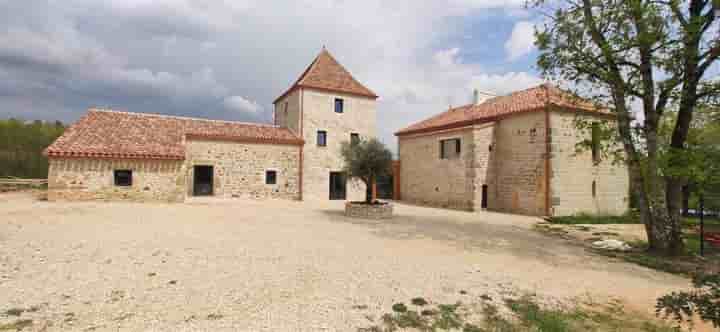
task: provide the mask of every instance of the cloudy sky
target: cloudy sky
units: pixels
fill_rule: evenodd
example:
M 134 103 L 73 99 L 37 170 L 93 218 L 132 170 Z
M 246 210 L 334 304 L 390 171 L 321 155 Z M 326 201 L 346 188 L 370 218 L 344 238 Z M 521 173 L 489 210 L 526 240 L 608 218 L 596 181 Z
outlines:
M 523 8 L 524 0 L 444 0 L 440 1 L 396 0 L 244 0 L 222 1 L 188 0 L 0 0 L 0 118 L 11 117 L 48 120 L 75 121 L 89 107 L 96 106 L 136 112 L 147 112 L 246 121 L 271 122 L 272 100 L 289 87 L 324 45 L 359 80 L 379 95 L 378 124 L 380 137 L 394 149 L 396 143 L 392 133 L 399 128 L 455 105 L 469 103 L 473 88 L 501 94 L 539 83 L 532 40 L 533 25 L 537 18 Z

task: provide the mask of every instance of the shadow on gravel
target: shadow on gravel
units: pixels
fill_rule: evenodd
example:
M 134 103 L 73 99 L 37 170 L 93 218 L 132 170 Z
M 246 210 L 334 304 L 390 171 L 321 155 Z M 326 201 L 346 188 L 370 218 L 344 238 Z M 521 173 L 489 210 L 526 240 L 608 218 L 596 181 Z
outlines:
M 371 229 L 371 232 L 378 236 L 400 240 L 427 239 L 447 242 L 452 245 L 470 251 L 502 251 L 516 256 L 534 259 L 541 259 L 550 263 L 565 263 L 568 258 L 584 256 L 584 249 L 560 239 L 548 237 L 527 228 L 518 226 L 486 223 L 479 219 L 474 223 L 459 223 L 448 219 L 451 217 L 409 215 L 397 214 L 390 220 L 374 220 L 345 217 L 343 211 L 326 209 L 320 211 L 332 221 L 365 226 Z

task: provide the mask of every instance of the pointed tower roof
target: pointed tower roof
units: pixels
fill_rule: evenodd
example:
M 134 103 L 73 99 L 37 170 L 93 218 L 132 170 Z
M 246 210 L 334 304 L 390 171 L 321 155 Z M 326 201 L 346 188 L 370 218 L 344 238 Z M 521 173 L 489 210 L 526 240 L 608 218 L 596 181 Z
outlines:
M 274 102 L 278 101 L 296 89 L 302 87 L 349 94 L 374 98 L 378 97 L 375 93 L 361 84 L 323 47 L 322 51 L 318 55 L 297 80 L 287 91 L 277 98 Z

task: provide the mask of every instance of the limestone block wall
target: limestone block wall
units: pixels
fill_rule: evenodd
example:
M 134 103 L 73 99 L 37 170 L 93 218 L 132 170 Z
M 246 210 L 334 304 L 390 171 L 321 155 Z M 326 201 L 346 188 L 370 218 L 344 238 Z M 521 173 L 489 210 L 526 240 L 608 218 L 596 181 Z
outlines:
M 405 136 L 399 137 L 399 144 L 398 151 L 400 160 L 401 190 L 402 200 L 412 203 L 430 206 L 467 210 L 473 210 L 475 206 L 475 174 L 479 173 L 473 168 L 481 166 L 474 162 L 474 131 L 470 126 L 464 129 Z M 461 158 L 453 159 L 440 159 L 440 140 L 457 138 L 461 139 Z
M 226 141 L 190 139 L 186 143 L 186 175 L 188 180 L 184 190 L 189 197 L 193 194 L 194 165 L 206 165 L 213 166 L 214 177 L 213 182 L 214 196 L 226 198 L 252 198 L 256 199 L 271 198 L 299 199 L 299 146 L 291 145 L 255 144 Z M 265 178 L 267 169 L 277 171 L 277 183 L 272 185 L 266 183 Z
M 545 161 L 544 156 L 546 152 L 545 137 L 545 112 L 531 112 L 512 116 L 499 121 L 495 128 L 495 143 L 494 148 L 495 156 L 496 184 L 491 202 L 494 210 L 520 214 L 545 215 Z
M 148 201 L 182 202 L 184 198 L 185 179 L 184 165 L 182 161 L 146 160 L 118 160 L 75 158 L 49 158 L 48 187 L 48 199 L 52 201 L 61 200 L 115 200 Z M 132 186 L 122 187 L 114 185 L 114 170 L 132 170 Z
M 299 135 L 300 131 L 300 103 L 301 89 L 297 89 L 280 100 L 275 105 L 274 113 L 276 125 L 288 128 L 294 133 Z
M 472 155 L 473 157 L 471 168 L 472 167 L 474 187 L 473 209 L 477 211 L 482 209 L 482 191 L 483 185 L 487 185 L 487 210 L 497 209 L 497 203 L 496 162 L 497 164 L 495 149 L 496 149 L 495 134 L 495 122 L 491 123 L 476 126 L 472 129 L 473 135 Z
M 576 121 L 601 121 L 607 123 L 608 120 L 567 112 L 553 111 L 550 115 L 552 147 L 551 161 L 552 167 L 551 187 L 553 215 L 559 216 L 583 213 L 607 215 L 618 215 L 626 212 L 629 205 L 628 197 L 629 181 L 627 170 L 623 163 L 614 165 L 612 159 L 603 159 L 596 165 L 592 159 L 592 153 L 589 149 L 577 151 L 576 144 L 585 139 L 589 139 L 591 135 L 590 131 L 577 128 Z M 595 185 L 595 194 L 593 197 L 593 181 Z
M 302 88 L 301 92 L 302 108 L 302 127 L 303 137 L 305 141 L 303 157 L 303 199 L 316 199 L 327 200 L 329 196 L 329 184 L 330 172 L 342 171 L 343 161 L 340 152 L 341 141 L 350 141 L 350 133 L 358 133 L 362 139 L 376 137 L 376 103 L 374 99 Z M 365 186 L 360 180 L 349 180 L 347 184 L 347 200 L 364 200 L 365 194 Z M 319 129 L 327 132 L 327 146 L 317 146 L 317 133 Z M 342 98 L 344 102 L 344 113 L 334 113 L 335 98 Z

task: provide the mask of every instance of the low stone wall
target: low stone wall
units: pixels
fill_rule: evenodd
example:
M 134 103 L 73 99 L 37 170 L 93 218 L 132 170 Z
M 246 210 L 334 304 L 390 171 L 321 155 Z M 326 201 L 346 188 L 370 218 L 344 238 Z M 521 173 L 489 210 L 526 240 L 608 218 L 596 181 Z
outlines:
M 75 201 L 94 200 L 112 200 L 178 202 L 184 201 L 184 195 L 185 180 L 183 168 L 183 161 L 169 160 L 119 160 L 76 158 L 69 159 L 57 158 L 49 158 L 48 188 L 48 200 L 52 201 L 63 200 Z M 132 186 L 114 186 L 114 170 L 132 170 Z
M 393 206 L 389 203 L 373 205 L 363 204 L 359 203 L 347 202 L 345 205 L 345 215 L 349 217 L 359 218 L 374 219 L 388 219 L 392 217 L 393 213 Z

